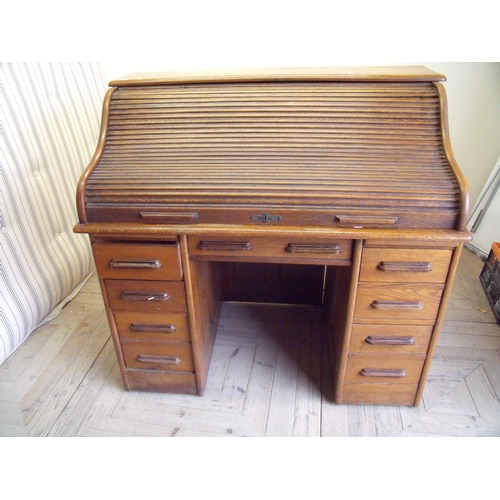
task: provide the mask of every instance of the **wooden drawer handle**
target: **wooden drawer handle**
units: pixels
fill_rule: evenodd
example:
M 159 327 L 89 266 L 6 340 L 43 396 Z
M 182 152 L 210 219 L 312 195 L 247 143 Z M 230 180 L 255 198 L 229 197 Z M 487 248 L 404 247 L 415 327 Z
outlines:
M 172 364 L 177 365 L 181 363 L 181 359 L 176 356 L 164 356 L 144 354 L 139 354 L 136 358 L 138 362 L 151 363 L 155 363 Z
M 250 242 L 226 241 L 200 241 L 198 245 L 198 249 L 205 251 L 251 251 L 253 247 Z
M 131 323 L 129 327 L 131 331 L 138 332 L 150 332 L 169 333 L 169 334 L 177 332 L 175 325 L 171 324 L 158 324 L 136 323 Z
M 336 215 L 335 220 L 340 223 L 358 226 L 362 226 L 366 224 L 374 225 L 372 224 L 383 225 L 395 225 L 398 221 L 398 217 L 394 216 L 373 216 L 365 215 L 367 216 L 344 215 Z
M 195 220 L 199 217 L 198 213 L 164 212 L 140 212 L 139 215 L 145 222 L 150 223 L 186 223 L 191 222 Z
M 330 253 L 337 254 L 341 253 L 342 249 L 340 245 L 336 244 L 320 244 L 298 243 L 289 243 L 285 249 L 288 253 Z
M 420 273 L 431 272 L 433 268 L 432 264 L 429 262 L 380 262 L 377 269 L 383 272 L 403 272 Z
M 420 301 L 391 300 L 390 300 L 375 300 L 371 303 L 371 307 L 378 309 L 390 310 L 397 309 L 419 309 L 423 308 L 423 303 Z
M 400 346 L 413 345 L 415 344 L 415 337 L 406 337 L 402 336 L 398 337 L 382 336 L 368 336 L 365 340 L 365 342 L 371 345 L 396 345 Z
M 139 301 L 137 302 L 146 301 L 150 301 L 161 302 L 168 301 L 171 297 L 165 292 L 159 292 L 137 291 L 123 291 L 121 294 L 121 299 L 128 301 Z
M 361 376 L 372 377 L 376 377 L 397 378 L 406 378 L 407 374 L 406 370 L 402 369 L 377 369 L 363 368 L 360 372 Z
M 157 269 L 161 268 L 162 264 L 159 260 L 135 259 L 112 259 L 109 264 L 111 268 L 116 269 Z

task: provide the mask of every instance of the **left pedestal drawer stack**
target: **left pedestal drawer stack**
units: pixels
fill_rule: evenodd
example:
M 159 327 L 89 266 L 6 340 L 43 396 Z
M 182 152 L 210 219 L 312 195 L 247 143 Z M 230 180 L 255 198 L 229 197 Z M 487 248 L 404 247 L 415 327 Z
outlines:
M 178 238 L 157 241 L 140 241 L 109 239 L 97 239 L 92 245 L 97 271 L 105 301 L 110 325 L 125 387 L 128 390 L 171 392 L 197 394 L 188 314 Z

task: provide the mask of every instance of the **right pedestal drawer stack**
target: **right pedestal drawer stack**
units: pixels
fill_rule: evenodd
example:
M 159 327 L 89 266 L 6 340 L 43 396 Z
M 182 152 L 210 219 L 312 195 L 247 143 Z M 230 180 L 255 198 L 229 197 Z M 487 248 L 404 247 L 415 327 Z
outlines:
M 446 281 L 452 254 L 451 249 L 401 248 L 367 244 L 363 250 L 345 378 L 341 403 L 352 404 L 388 404 L 413 405 Z

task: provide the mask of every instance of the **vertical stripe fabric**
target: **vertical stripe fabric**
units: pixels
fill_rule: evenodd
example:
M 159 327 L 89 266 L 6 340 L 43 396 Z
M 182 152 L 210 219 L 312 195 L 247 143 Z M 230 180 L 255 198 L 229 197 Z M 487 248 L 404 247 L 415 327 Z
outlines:
M 99 132 L 102 101 L 107 87 L 101 66 L 97 63 L 0 63 L 0 364 L 22 343 L 35 328 L 55 317 L 93 270 L 93 263 L 88 237 L 72 233 L 77 219 L 75 195 L 79 177 L 94 153 Z

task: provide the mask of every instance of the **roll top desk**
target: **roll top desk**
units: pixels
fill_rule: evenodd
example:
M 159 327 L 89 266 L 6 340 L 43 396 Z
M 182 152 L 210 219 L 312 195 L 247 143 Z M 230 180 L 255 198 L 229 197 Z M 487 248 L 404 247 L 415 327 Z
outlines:
M 77 188 L 78 222 L 74 231 L 89 234 L 124 387 L 128 390 L 173 392 L 203 395 L 222 302 L 228 300 L 319 305 L 323 311 L 323 335 L 327 337 L 337 404 L 419 405 L 463 245 L 471 237 L 465 228 L 468 209 L 467 185 L 452 155 L 448 132 L 444 77 L 422 67 L 336 69 L 330 68 L 191 73 L 137 74 L 112 82 L 104 101 L 100 139 L 95 153 Z M 244 278 L 257 272 L 263 278 L 252 282 Z

